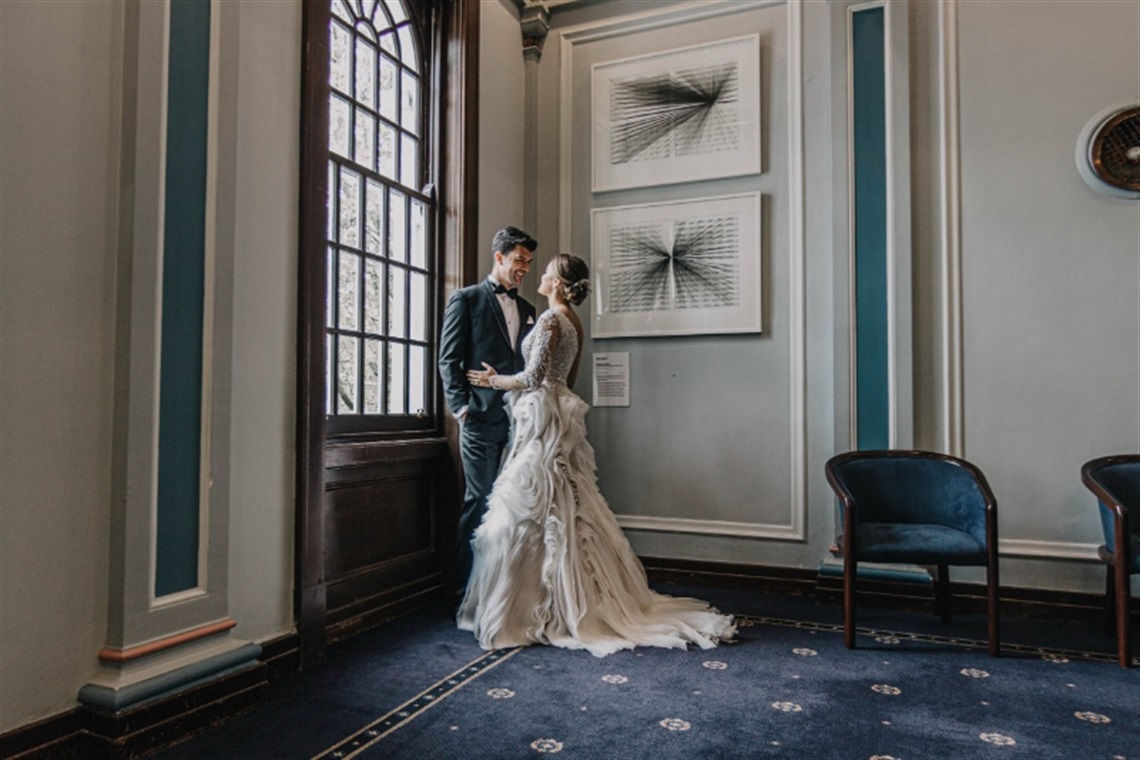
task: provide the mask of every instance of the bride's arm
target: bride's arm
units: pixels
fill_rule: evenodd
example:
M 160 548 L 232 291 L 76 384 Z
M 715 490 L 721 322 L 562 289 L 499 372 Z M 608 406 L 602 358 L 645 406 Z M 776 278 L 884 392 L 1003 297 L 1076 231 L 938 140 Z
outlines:
M 516 375 L 493 375 L 489 377 L 489 385 L 498 390 L 531 390 L 539 387 L 546 376 L 553 353 L 558 344 L 559 336 L 559 325 L 557 319 L 552 318 L 552 312 L 546 312 L 535 327 L 536 334 L 532 339 L 524 370 Z

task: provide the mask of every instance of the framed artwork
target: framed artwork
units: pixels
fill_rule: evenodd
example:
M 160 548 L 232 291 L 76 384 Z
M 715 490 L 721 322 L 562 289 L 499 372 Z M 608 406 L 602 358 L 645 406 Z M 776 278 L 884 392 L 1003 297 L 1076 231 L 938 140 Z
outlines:
M 592 188 L 594 192 L 760 173 L 760 66 L 759 35 L 753 35 L 598 64 L 592 67 L 593 151 Z
M 596 209 L 592 211 L 592 252 L 595 293 L 592 320 L 593 339 L 633 336 L 761 332 L 761 245 L 760 196 L 759 192 L 709 198 Z

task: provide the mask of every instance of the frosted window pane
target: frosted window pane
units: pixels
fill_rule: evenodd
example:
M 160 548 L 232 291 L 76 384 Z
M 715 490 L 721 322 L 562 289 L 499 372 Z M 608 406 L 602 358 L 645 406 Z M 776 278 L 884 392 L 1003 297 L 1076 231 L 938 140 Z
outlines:
M 401 101 L 401 123 L 404 128 L 414 133 L 419 134 L 419 90 L 418 79 L 405 70 L 402 74 Z
M 397 109 L 398 105 L 397 94 L 397 65 L 386 56 L 381 55 L 379 81 L 379 110 L 382 116 L 394 122 L 397 120 Z
M 365 250 L 371 253 L 383 254 L 384 222 L 383 208 L 384 186 L 370 178 L 366 183 L 365 216 Z
M 375 133 L 376 125 L 375 118 L 361 110 L 357 110 L 356 115 L 355 146 L 355 162 L 370 169 L 375 169 L 375 155 L 376 137 Z
M 356 330 L 359 304 L 359 256 L 342 251 L 339 256 L 338 277 L 338 323 L 340 328 L 346 330 Z
M 385 4 L 389 11 L 394 23 L 402 22 L 408 18 L 406 11 L 401 0 L 385 0 Z
M 412 199 L 411 206 L 411 244 L 410 248 L 411 256 L 410 263 L 414 266 L 420 268 L 427 268 L 426 233 L 426 205 L 417 199 Z
M 334 355 L 334 339 L 332 335 L 327 335 L 326 340 L 325 367 L 326 371 L 325 384 L 325 411 L 326 415 L 335 413 L 334 392 L 336 386 L 333 375 L 332 369 L 334 366 L 332 359 Z
M 388 293 L 388 308 L 389 312 L 388 327 L 388 334 L 397 337 L 406 337 L 406 322 L 405 318 L 407 306 L 406 283 L 406 271 L 398 267 L 389 266 Z
M 349 103 L 334 95 L 330 99 L 330 151 L 346 158 L 349 158 L 349 132 L 350 112 Z
M 335 327 L 334 315 L 335 293 L 333 285 L 335 280 L 331 273 L 336 272 L 336 258 L 334 249 L 330 247 L 327 252 L 326 273 L 326 326 L 331 327 Z
M 389 237 L 388 255 L 391 259 L 403 262 L 408 260 L 406 245 L 406 196 L 402 193 L 393 190 L 389 197 L 389 215 L 388 219 Z
M 383 326 L 382 319 L 384 300 L 383 292 L 384 286 L 383 263 L 372 260 L 367 260 L 365 274 L 365 288 L 364 331 L 373 334 L 380 334 Z
M 359 352 L 359 339 L 341 335 L 337 340 L 338 359 L 337 364 L 337 411 L 342 414 L 349 413 L 355 413 L 359 412 L 358 393 L 358 378 L 357 367 Z
M 388 344 L 388 356 L 389 364 L 387 396 L 389 414 L 403 414 L 407 412 L 404 383 L 405 377 L 405 349 L 403 345 L 395 344 Z
M 353 20 L 352 15 L 345 4 L 345 0 L 332 0 L 331 8 L 332 13 L 348 23 L 352 23 Z
M 415 71 L 419 71 L 418 60 L 418 53 L 413 41 L 410 25 L 404 25 L 397 29 L 401 51 L 401 61 L 407 66 Z
M 399 54 L 396 45 L 394 32 L 387 32 L 381 36 L 379 41 L 381 49 L 386 51 L 396 58 Z
M 351 94 L 351 47 L 352 33 L 338 24 L 332 22 L 330 30 L 330 85 L 335 89 L 346 94 Z
M 415 189 L 419 188 L 418 178 L 419 174 L 418 161 L 418 140 L 404 133 L 401 137 L 401 152 L 400 182 L 406 186 Z
M 395 129 L 381 122 L 379 141 L 379 173 L 388 178 L 396 179 L 396 160 L 395 156 L 396 142 L 396 136 Z
M 336 190 L 335 177 L 336 165 L 334 161 L 329 161 L 328 168 L 326 195 L 326 239 L 330 241 L 334 239 L 334 220 L 336 215 L 335 204 Z
M 361 182 L 359 175 L 342 168 L 341 173 L 339 200 L 339 239 L 342 245 L 360 248 L 360 227 L 359 223 L 360 189 Z
M 363 413 L 368 414 L 380 414 L 381 340 L 364 340 L 364 364 Z
M 375 80 L 376 76 L 376 52 L 374 47 L 363 40 L 358 39 L 356 45 L 356 99 L 362 104 L 375 110 L 376 102 Z
M 426 387 L 425 383 L 427 363 L 427 353 L 425 348 L 421 346 L 410 346 L 409 351 L 408 369 L 409 381 L 409 389 L 408 410 L 414 414 L 423 414 L 426 410 Z
M 414 340 L 426 341 L 427 337 L 426 321 L 427 277 L 417 273 L 410 273 L 410 287 L 409 321 L 410 325 L 409 337 Z

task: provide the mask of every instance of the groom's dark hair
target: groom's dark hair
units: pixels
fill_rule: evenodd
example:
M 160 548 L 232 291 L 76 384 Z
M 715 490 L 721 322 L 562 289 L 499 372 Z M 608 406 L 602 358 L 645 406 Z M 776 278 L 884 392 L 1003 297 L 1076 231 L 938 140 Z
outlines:
M 516 246 L 521 245 L 532 253 L 539 244 L 528 233 L 516 227 L 508 226 L 498 231 L 495 235 L 492 242 L 492 252 L 500 252 L 506 255 L 514 250 Z

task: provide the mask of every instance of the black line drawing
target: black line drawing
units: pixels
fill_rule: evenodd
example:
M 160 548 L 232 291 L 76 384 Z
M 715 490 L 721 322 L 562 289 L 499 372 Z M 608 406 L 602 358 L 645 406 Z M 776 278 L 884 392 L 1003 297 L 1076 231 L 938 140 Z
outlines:
M 740 145 L 739 116 L 739 68 L 733 60 L 667 73 L 612 81 L 611 94 L 612 137 L 610 159 L 612 164 L 684 155 L 695 155 L 738 150 Z
M 718 216 L 652 224 L 638 224 L 612 228 L 609 237 L 611 274 L 609 286 L 611 295 L 609 307 L 612 312 L 636 312 L 737 307 L 742 301 L 740 267 L 741 248 L 739 219 L 734 216 Z
M 591 190 L 598 192 L 762 173 L 760 47 L 759 34 L 754 34 L 593 64 L 591 71 L 592 162 Z

